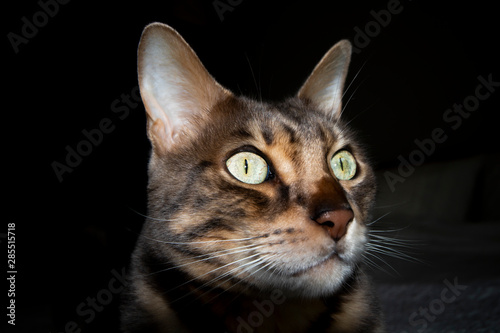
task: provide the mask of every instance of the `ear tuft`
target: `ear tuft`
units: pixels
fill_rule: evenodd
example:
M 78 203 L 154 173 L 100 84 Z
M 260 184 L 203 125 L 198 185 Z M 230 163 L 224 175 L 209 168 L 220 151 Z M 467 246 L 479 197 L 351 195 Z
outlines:
M 310 100 L 325 112 L 334 116 L 339 116 L 342 106 L 342 95 L 351 55 L 352 49 L 351 43 L 346 40 L 341 40 L 330 49 L 316 66 L 313 71 L 299 91 L 298 96 L 300 98 Z
M 167 151 L 175 144 L 177 134 L 192 132 L 196 130 L 190 122 L 193 117 L 203 118 L 218 101 L 226 96 L 230 95 L 230 92 L 223 88 L 211 77 L 194 52 L 180 35 L 173 29 L 165 24 L 155 23 L 149 25 L 144 29 L 138 49 L 138 71 L 140 91 L 148 116 L 148 134 L 155 150 Z

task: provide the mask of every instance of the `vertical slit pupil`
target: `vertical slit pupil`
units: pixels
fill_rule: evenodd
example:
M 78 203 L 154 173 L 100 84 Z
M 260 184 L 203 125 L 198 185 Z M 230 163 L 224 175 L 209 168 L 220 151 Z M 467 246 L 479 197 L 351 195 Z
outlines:
M 244 161 L 244 166 L 245 174 L 248 174 L 248 162 L 246 158 Z
M 340 158 L 339 159 L 340 166 L 342 171 L 344 171 L 343 162 L 342 160 L 344 159 Z

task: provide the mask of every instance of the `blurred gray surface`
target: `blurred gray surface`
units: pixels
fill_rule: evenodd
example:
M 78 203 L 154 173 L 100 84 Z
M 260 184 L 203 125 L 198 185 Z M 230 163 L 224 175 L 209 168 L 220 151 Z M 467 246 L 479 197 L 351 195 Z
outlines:
M 396 245 L 390 240 L 378 243 L 398 252 L 414 259 L 404 260 L 377 253 L 368 257 L 379 266 L 371 269 L 386 319 L 388 331 L 398 333 L 409 332 L 500 332 L 500 221 L 498 217 L 500 187 L 498 173 L 500 169 L 498 156 L 478 156 L 464 160 L 437 163 L 416 167 L 414 172 L 403 181 L 396 184 L 391 191 L 384 177 L 384 171 L 379 172 L 379 193 L 375 218 L 386 216 L 374 223 L 375 235 L 381 235 L 395 239 L 404 246 Z M 451 294 L 449 283 L 459 285 L 463 290 L 455 290 L 458 295 Z M 390 170 L 397 174 L 398 170 Z

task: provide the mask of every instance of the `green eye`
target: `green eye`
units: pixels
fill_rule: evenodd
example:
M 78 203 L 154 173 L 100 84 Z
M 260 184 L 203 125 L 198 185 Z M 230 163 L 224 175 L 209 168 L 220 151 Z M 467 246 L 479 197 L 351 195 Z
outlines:
M 346 150 L 341 150 L 334 155 L 331 160 L 331 166 L 334 173 L 336 177 L 340 180 L 349 180 L 353 178 L 356 173 L 356 161 L 351 153 Z
M 256 154 L 248 152 L 241 152 L 236 154 L 231 157 L 226 161 L 226 165 L 230 173 L 237 179 L 242 182 L 249 184 L 258 184 L 262 183 L 267 179 L 269 174 L 269 170 L 268 166 L 266 162 L 263 158 Z

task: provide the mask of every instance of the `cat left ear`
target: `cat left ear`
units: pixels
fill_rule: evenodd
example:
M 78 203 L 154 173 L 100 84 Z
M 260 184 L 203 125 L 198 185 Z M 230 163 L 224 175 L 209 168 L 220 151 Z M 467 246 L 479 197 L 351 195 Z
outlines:
M 341 40 L 330 49 L 316 66 L 311 74 L 298 92 L 298 97 L 302 99 L 306 99 L 311 101 L 323 111 L 336 117 L 340 116 L 342 105 L 342 98 L 344 85 L 350 61 L 352 47 L 350 42 L 346 40 Z
M 172 27 L 159 23 L 152 23 L 145 28 L 140 41 L 138 52 L 138 68 L 140 91 L 148 115 L 148 134 L 155 152 L 163 153 L 171 149 L 177 142 L 179 134 L 187 134 L 197 131 L 193 119 L 203 119 L 218 101 L 230 95 L 229 91 L 220 86 L 207 71 L 195 53 L 180 35 Z

